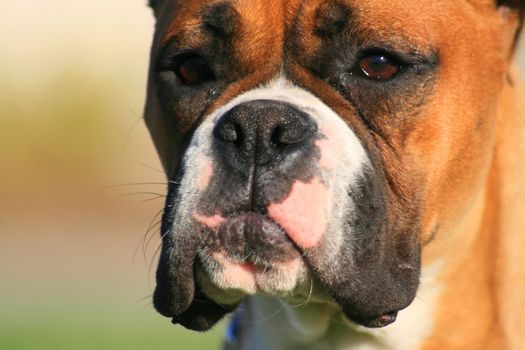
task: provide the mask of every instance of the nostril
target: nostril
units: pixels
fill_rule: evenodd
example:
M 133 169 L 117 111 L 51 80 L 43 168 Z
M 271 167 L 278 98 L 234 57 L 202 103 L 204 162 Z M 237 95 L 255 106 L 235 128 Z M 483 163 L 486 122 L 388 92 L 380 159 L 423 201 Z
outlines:
M 228 120 L 220 120 L 217 126 L 214 131 L 214 136 L 220 140 L 227 143 L 231 143 L 239 146 L 242 144 L 244 135 L 243 136 L 242 126 L 238 123 Z
M 273 145 L 277 146 L 281 146 L 286 145 L 286 144 L 282 142 L 284 132 L 282 127 L 281 126 L 277 126 L 273 131 L 271 135 L 271 141 Z
M 271 142 L 276 146 L 284 146 L 296 144 L 301 143 L 306 137 L 308 133 L 308 125 L 305 123 L 303 123 L 298 120 L 291 123 L 283 123 L 275 127 L 271 135 Z

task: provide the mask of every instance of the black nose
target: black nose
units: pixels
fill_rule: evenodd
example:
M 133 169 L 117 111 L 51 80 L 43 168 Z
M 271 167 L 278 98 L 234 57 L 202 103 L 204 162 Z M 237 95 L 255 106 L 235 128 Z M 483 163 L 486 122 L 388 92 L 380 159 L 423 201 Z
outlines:
M 244 167 L 246 162 L 253 162 L 258 165 L 282 161 L 294 154 L 302 148 L 312 144 L 316 130 L 316 124 L 308 115 L 289 104 L 280 101 L 264 100 L 255 100 L 238 105 L 223 115 L 219 120 L 214 130 L 214 136 L 224 149 L 224 154 L 229 162 Z

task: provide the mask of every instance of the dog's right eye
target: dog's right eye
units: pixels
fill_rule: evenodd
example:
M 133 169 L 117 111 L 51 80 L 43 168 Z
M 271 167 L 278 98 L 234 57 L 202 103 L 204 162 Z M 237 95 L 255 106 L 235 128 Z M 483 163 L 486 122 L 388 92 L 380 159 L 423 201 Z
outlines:
M 371 54 L 364 57 L 359 61 L 358 65 L 362 72 L 366 77 L 380 81 L 388 80 L 394 77 L 401 69 L 401 65 L 395 60 L 389 56 L 385 54 Z
M 175 72 L 178 77 L 183 85 L 197 85 L 214 79 L 213 73 L 208 65 L 205 60 L 199 57 L 187 57 L 180 62 L 177 66 Z

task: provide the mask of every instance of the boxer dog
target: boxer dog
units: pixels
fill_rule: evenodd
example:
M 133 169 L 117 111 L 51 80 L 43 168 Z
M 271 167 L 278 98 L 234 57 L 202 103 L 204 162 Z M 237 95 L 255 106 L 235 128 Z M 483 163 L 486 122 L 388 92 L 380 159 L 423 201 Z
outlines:
M 228 313 L 234 319 L 226 341 L 228 349 L 525 349 L 525 119 L 520 115 L 512 59 L 525 5 L 525 1 L 501 0 L 159 0 L 151 2 L 156 18 L 145 118 L 169 181 L 154 302 L 156 310 L 187 328 L 203 332 Z

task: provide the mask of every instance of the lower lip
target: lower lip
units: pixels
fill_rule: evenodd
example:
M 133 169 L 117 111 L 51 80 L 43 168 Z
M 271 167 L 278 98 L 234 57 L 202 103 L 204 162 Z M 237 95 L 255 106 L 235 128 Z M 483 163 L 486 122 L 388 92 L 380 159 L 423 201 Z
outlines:
M 256 271 L 256 269 L 254 265 L 250 263 L 239 263 L 238 266 L 240 268 L 244 271 L 248 272 L 249 273 L 255 273 Z

